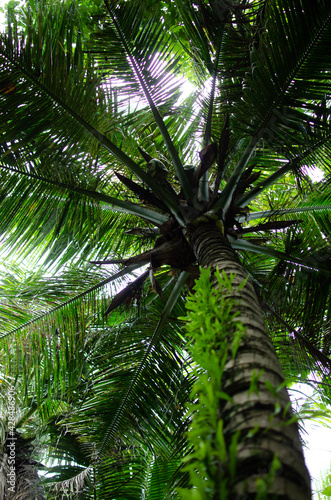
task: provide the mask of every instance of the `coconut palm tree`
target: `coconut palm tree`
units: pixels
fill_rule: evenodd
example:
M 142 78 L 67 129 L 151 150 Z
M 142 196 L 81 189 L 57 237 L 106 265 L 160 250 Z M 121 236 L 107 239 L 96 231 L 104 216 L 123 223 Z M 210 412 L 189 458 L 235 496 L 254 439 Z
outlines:
M 329 369 L 329 219 L 330 202 L 328 185 L 330 132 L 328 97 L 330 91 L 328 42 L 330 35 L 331 6 L 326 1 L 290 0 L 191 2 L 114 2 L 106 0 L 88 8 L 85 4 L 29 2 L 17 19 L 9 9 L 7 34 L 1 39 L 1 219 L 3 248 L 25 258 L 41 259 L 56 276 L 67 262 L 91 262 L 92 270 L 111 265 L 112 273 L 76 296 L 22 325 L 22 319 L 2 333 L 9 340 L 7 372 L 19 372 L 25 381 L 37 380 L 38 384 L 26 384 L 25 399 L 31 403 L 32 386 L 39 412 L 52 397 L 66 401 L 58 418 L 84 446 L 90 461 L 75 479 L 77 484 L 90 476 L 94 498 L 135 498 L 143 482 L 152 496 L 154 481 L 162 485 L 162 498 L 169 498 L 190 476 L 197 498 L 310 498 L 309 476 L 304 463 L 296 422 L 292 414 L 279 358 L 288 374 L 296 345 L 306 354 L 306 361 Z M 188 331 L 195 340 L 186 352 L 180 328 L 184 285 L 190 290 L 203 267 L 211 270 L 196 286 L 194 298 L 189 300 Z M 149 267 L 108 301 L 109 285 L 143 267 Z M 196 397 L 192 418 L 183 407 L 193 379 L 203 380 L 194 390 Z M 315 166 L 325 173 L 324 182 L 312 183 L 307 172 Z M 189 97 L 181 96 L 184 77 L 195 84 Z M 197 373 L 186 368 L 195 351 L 200 368 Z M 142 314 L 129 318 L 120 311 L 133 305 Z M 148 279 L 151 309 L 142 312 Z M 180 450 L 186 457 L 185 475 L 180 476 Z M 193 436 L 189 442 L 182 436 L 192 420 Z M 204 425 L 202 408 L 208 410 L 211 426 Z M 205 398 L 204 390 L 214 394 L 212 402 Z M 202 360 L 204 350 L 211 358 Z M 269 336 L 274 339 L 279 359 Z

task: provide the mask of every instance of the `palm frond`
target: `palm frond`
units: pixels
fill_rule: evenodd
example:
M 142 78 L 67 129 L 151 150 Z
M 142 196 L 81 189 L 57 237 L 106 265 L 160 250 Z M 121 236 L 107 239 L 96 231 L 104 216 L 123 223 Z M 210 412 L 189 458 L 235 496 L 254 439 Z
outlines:
M 164 324 L 176 302 L 188 277 L 188 272 L 182 272 L 180 277 L 172 291 L 163 310 L 159 321 L 155 329 L 142 359 L 134 373 L 134 375 L 126 393 L 122 401 L 114 416 L 113 420 L 106 432 L 98 454 L 102 456 L 103 452 L 107 447 L 109 442 L 113 437 L 115 432 L 116 432 L 119 421 L 131 397 L 131 395 L 135 387 L 138 382 L 145 367 L 150 354 L 154 348 L 154 346 L 158 339 L 159 334 Z

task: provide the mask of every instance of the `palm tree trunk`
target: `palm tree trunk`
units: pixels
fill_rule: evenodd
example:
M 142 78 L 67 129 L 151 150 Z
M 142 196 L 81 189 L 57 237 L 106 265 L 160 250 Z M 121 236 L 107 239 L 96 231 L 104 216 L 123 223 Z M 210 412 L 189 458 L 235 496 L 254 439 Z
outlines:
M 233 403 L 227 402 L 222 408 L 220 417 L 223 421 L 225 441 L 229 443 L 234 432 L 240 431 L 240 438 L 237 453 L 236 479 L 231 498 L 238 499 L 256 499 L 258 479 L 269 477 L 275 455 L 281 464 L 272 480 L 265 495 L 257 498 L 277 499 L 306 500 L 311 499 L 310 477 L 305 464 L 296 422 L 288 423 L 293 416 L 290 407 L 289 398 L 285 388 L 278 389 L 284 382 L 284 377 L 274 349 L 267 332 L 259 303 L 250 278 L 240 292 L 232 292 L 238 316 L 246 331 L 235 358 L 229 357 L 226 364 L 223 387 L 219 389 L 231 396 Z M 199 224 L 190 234 L 190 243 L 200 265 L 205 268 L 224 270 L 227 275 L 234 274 L 234 288 L 247 278 L 247 274 L 227 240 L 213 222 Z M 250 390 L 253 377 L 257 385 L 254 391 Z
M 6 499 L 7 500 L 46 500 L 45 491 L 38 474 L 37 463 L 32 457 L 33 447 L 17 432 L 6 433 L 6 439 L 4 447 L 7 453 L 0 453 L 0 500 Z

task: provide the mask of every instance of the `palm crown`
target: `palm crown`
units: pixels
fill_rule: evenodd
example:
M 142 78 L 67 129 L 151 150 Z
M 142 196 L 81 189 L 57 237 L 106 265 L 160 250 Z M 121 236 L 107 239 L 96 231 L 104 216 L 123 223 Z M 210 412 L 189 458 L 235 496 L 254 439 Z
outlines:
M 58 441 L 58 450 L 75 462 L 73 469 L 62 468 L 59 479 L 71 478 L 87 497 L 137 498 L 143 488 L 152 495 L 155 487 L 166 498 L 175 495 L 175 487 L 187 485 L 188 475 L 198 491 L 201 487 L 190 467 L 183 474 L 181 456 L 187 454 L 219 496 L 226 481 L 229 495 L 256 494 L 256 479 L 266 475 L 262 465 L 266 455 L 256 458 L 256 470 L 247 471 L 246 451 L 253 442 L 264 448 L 252 430 L 259 424 L 265 436 L 271 430 L 257 419 L 246 429 L 241 421 L 223 432 L 230 449 L 237 427 L 250 443 L 238 453 L 237 480 L 226 467 L 222 474 L 210 467 L 199 469 L 185 434 L 191 420 L 184 407 L 196 376 L 181 327 L 186 293 L 199 275 L 199 266 L 222 270 L 234 283 L 225 294 L 221 278 L 212 285 L 232 300 L 248 338 L 235 356 L 239 367 L 248 350 L 266 354 L 256 332 L 264 330 L 262 319 L 252 321 L 252 310 L 265 311 L 271 335 L 287 376 L 293 359 L 304 361 L 307 369 L 329 370 L 329 219 L 330 199 L 328 185 L 330 130 L 328 99 L 330 88 L 328 43 L 330 35 L 331 6 L 322 1 L 277 0 L 244 2 L 105 2 L 92 4 L 32 2 L 24 8 L 17 21 L 11 8 L 8 12 L 8 29 L 1 42 L 1 187 L 0 221 L 4 249 L 25 258 L 43 256 L 43 266 L 56 277 L 52 289 L 39 274 L 29 278 L 25 303 L 17 299 L 20 281 L 13 271 L 1 311 L 8 327 L 3 330 L 3 351 L 8 354 L 7 376 L 16 378 L 25 405 L 30 408 L 21 423 L 27 423 L 32 414 L 47 427 L 49 435 Z M 238 374 L 228 358 L 223 391 L 232 402 L 245 384 L 251 387 L 254 370 L 261 370 L 256 391 L 266 411 L 278 401 L 267 398 L 283 381 L 279 365 L 272 366 L 279 376 L 275 381 L 261 362 L 251 363 L 247 380 L 233 384 Z M 290 477 L 290 486 L 283 487 L 283 475 L 270 492 L 288 498 L 310 498 L 306 471 L 271 446 L 274 453 L 266 459 L 271 468 L 276 454 Z M 241 414 L 236 405 L 230 409 L 218 397 L 224 423 Z M 323 183 L 313 183 L 307 175 L 308 168 L 317 166 L 326 174 Z M 188 98 L 181 96 L 184 75 L 195 85 Z M 148 270 L 126 284 L 128 275 L 148 264 Z M 122 291 L 116 286 L 109 302 L 110 287 L 124 279 Z M 288 399 L 280 396 L 285 422 Z M 59 433 L 60 421 L 71 433 Z M 247 295 L 241 287 L 249 275 Z M 88 475 L 95 479 L 88 487 L 84 481 Z M 300 465 L 303 454 L 294 446 Z M 291 345 L 284 330 L 295 337 Z M 111 265 L 110 273 L 99 264 Z M 238 296 L 245 307 L 237 306 Z

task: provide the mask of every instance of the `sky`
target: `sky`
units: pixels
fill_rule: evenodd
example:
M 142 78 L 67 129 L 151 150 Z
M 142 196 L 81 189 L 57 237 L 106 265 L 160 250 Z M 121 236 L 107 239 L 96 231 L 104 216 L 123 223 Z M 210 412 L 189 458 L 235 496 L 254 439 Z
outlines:
M 321 478 L 331 471 L 331 419 L 328 427 L 315 420 L 310 420 L 306 419 L 303 423 L 306 432 L 303 433 L 303 438 L 305 442 L 304 451 L 305 458 L 308 469 L 312 478 L 313 488 L 315 490 L 321 489 Z M 292 403 L 295 399 L 299 407 L 308 399 L 316 399 L 313 388 L 304 384 L 295 384 L 290 392 L 290 396 Z M 315 492 L 313 500 L 328 498 L 323 496 L 319 496 Z
M 315 489 L 319 487 L 318 483 L 321 477 L 330 471 L 331 467 L 331 428 L 328 428 L 315 421 L 308 421 L 304 423 L 307 433 L 304 434 L 304 438 L 306 445 L 304 452 L 307 465 L 315 485 Z M 305 397 L 312 397 L 313 390 L 303 385 L 297 384 L 299 385 L 294 386 L 295 392 L 292 393 L 292 399 L 297 397 L 298 391 L 302 391 L 304 394 L 301 398 L 302 402 Z M 5 15 L 0 11 L 0 27 L 5 21 Z M 318 171 L 316 171 L 314 176 L 312 172 L 312 178 L 317 181 L 320 180 Z M 6 4 L 6 1 L 0 0 L 0 8 Z M 325 498 L 315 494 L 313 499 Z

